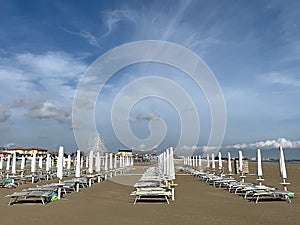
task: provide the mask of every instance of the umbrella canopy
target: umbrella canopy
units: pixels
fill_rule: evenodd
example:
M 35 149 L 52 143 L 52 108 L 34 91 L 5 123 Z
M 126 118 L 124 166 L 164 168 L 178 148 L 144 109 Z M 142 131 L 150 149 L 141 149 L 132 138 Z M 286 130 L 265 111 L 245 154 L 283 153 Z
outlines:
M 7 159 L 6 167 L 6 171 L 9 171 L 10 170 L 10 166 L 11 156 L 12 155 L 8 154 Z
M 115 154 L 114 159 L 114 169 L 118 168 L 117 167 L 117 156 Z
M 12 160 L 12 174 L 16 174 L 16 153 L 14 150 Z
M 232 170 L 231 159 L 231 155 L 229 151 L 228 153 L 228 173 L 231 174 L 232 174 Z
M 283 179 L 286 179 L 287 178 L 287 174 L 286 170 L 285 161 L 284 153 L 282 147 L 279 147 L 279 156 L 280 170 L 280 174 Z
M 36 153 L 33 153 L 32 157 L 31 158 L 31 173 L 35 173 L 36 169 Z
M 112 170 L 113 168 L 113 155 L 111 152 L 109 155 L 109 169 Z
M 209 154 L 207 154 L 207 168 L 210 168 L 210 163 Z
M 41 155 L 39 158 L 39 164 L 38 162 L 39 166 L 39 169 L 42 169 L 43 159 L 43 157 Z
M 170 149 L 170 157 L 169 155 L 170 159 L 170 168 L 169 179 L 174 180 L 175 180 L 175 174 L 174 159 L 174 151 L 172 147 Z
M 202 162 L 202 160 L 200 155 L 198 157 L 199 161 L 198 164 L 200 168 L 202 163 L 201 160 Z
M 21 158 L 21 162 L 20 169 L 23 170 L 25 169 L 25 157 L 24 154 Z
M 108 171 L 108 153 L 106 153 L 105 156 L 105 160 L 104 167 L 105 171 Z
M 76 157 L 76 166 L 75 173 L 75 177 L 78 178 L 80 177 L 81 171 L 80 172 L 81 168 L 81 161 L 80 150 L 77 150 Z
M 262 169 L 262 165 L 261 154 L 261 150 L 259 149 L 257 149 L 257 173 L 258 177 L 262 177 L 262 172 L 263 174 Z
M 67 169 L 70 170 L 71 168 L 71 156 L 69 153 L 68 158 L 67 165 Z
M 46 163 L 46 171 L 48 172 L 50 169 L 51 165 L 51 161 L 50 154 L 47 154 Z
M 3 168 L 3 157 L 1 155 L 0 160 L 0 170 L 4 169 Z
M 219 151 L 218 156 L 218 162 L 219 170 L 223 168 L 222 161 L 221 151 L 220 153 Z
M 239 172 L 242 173 L 243 173 L 243 160 L 242 151 L 240 151 L 238 152 L 239 160 Z
M 97 152 L 96 155 L 95 165 L 96 167 L 96 172 L 100 172 L 101 168 L 101 163 L 100 152 Z
M 89 156 L 89 170 L 88 170 L 91 175 L 93 172 L 93 160 L 94 162 L 93 157 L 94 159 L 93 154 L 94 154 L 93 151 L 90 151 Z
M 57 177 L 61 180 L 63 177 L 63 165 L 64 161 L 63 163 L 64 153 L 64 149 L 61 145 L 59 148 L 59 150 L 57 162 Z
M 215 167 L 215 158 L 214 154 L 211 155 L 212 161 L 212 168 L 214 171 Z

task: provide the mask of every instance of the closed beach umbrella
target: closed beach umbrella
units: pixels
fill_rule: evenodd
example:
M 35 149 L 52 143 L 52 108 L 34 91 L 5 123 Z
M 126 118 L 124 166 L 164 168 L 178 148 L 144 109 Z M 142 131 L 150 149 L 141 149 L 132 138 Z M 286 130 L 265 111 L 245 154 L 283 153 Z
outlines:
M 218 155 L 218 163 L 219 169 L 222 169 L 223 167 L 222 163 L 222 159 L 221 152 L 219 152 Z
M 202 160 L 200 155 L 198 157 L 199 161 L 198 164 L 200 168 L 202 165 Z
M 261 150 L 259 149 L 257 149 L 257 173 L 258 177 L 262 177 L 262 167 L 261 154 Z
M 210 168 L 210 163 L 209 154 L 207 154 L 207 168 Z
M 111 152 L 109 155 L 109 169 L 112 170 L 113 168 L 113 155 Z
M 50 154 L 47 154 L 46 163 L 46 171 L 47 173 L 50 169 L 51 163 Z
M 16 174 L 16 153 L 14 150 L 12 160 L 12 174 Z
M 117 156 L 115 154 L 114 161 L 114 169 L 118 168 L 117 167 Z
M 68 158 L 67 165 L 67 169 L 70 170 L 71 168 L 71 156 L 69 153 Z
M 36 169 L 36 153 L 33 153 L 32 157 L 31 158 L 31 173 L 35 173 Z
M 242 173 L 243 173 L 243 160 L 242 151 L 240 151 L 238 152 L 239 160 L 239 172 Z
M 104 168 L 107 173 L 108 170 L 108 153 L 106 153 L 105 156 Z
M 3 168 L 3 156 L 1 156 L 0 159 L 0 170 L 4 169 Z
M 42 162 L 43 164 L 42 160 L 43 162 L 43 157 L 41 155 L 39 158 L 39 169 L 42 169 Z
M 90 151 L 89 156 L 89 173 L 92 174 L 93 172 L 93 151 Z
M 259 185 L 263 185 L 262 184 L 263 179 L 261 178 L 262 176 L 262 172 L 263 174 L 262 169 L 262 165 L 261 154 L 261 150 L 259 149 L 257 149 L 257 172 L 258 178 L 257 180 L 259 181 Z
M 282 147 L 279 147 L 279 157 L 280 169 L 280 173 L 283 180 L 284 181 L 280 184 L 282 184 L 284 188 L 284 191 L 287 191 L 287 185 L 290 184 L 286 182 L 287 177 L 287 173 L 286 169 L 285 160 L 284 153 Z
M 75 177 L 78 178 L 79 178 L 81 173 L 80 171 L 81 167 L 81 161 L 80 150 L 77 150 L 76 159 L 77 164 L 76 162 Z
M 175 180 L 175 174 L 174 159 L 174 151 L 172 147 L 170 149 L 170 170 L 169 179 L 174 180 Z
M 229 151 L 228 154 L 228 172 L 230 176 L 232 174 L 232 170 L 231 159 L 231 155 Z
M 10 170 L 10 166 L 11 156 L 12 155 L 8 154 L 7 159 L 6 167 L 6 171 L 9 171 Z
M 96 172 L 100 172 L 101 168 L 101 163 L 100 152 L 98 152 L 97 151 L 96 156 L 95 162 Z
M 215 158 L 214 154 L 211 155 L 212 159 L 211 158 L 212 161 L 212 169 L 215 170 Z
M 20 169 L 23 170 L 25 169 L 25 157 L 24 154 L 21 158 L 21 162 Z
M 59 148 L 59 150 L 57 162 L 57 177 L 61 180 L 63 177 L 63 163 L 64 153 L 64 149 L 61 145 Z

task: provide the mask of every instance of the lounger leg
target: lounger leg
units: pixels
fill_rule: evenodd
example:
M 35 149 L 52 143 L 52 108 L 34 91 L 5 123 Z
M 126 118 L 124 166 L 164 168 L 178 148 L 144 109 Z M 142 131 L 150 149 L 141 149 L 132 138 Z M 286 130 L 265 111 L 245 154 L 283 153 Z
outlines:
M 134 206 L 136 204 L 138 197 L 139 196 L 136 196 L 134 202 Z
M 255 203 L 258 203 L 259 197 L 258 195 Z
M 165 196 L 165 198 L 167 202 L 168 205 L 169 203 L 169 201 L 167 196 Z

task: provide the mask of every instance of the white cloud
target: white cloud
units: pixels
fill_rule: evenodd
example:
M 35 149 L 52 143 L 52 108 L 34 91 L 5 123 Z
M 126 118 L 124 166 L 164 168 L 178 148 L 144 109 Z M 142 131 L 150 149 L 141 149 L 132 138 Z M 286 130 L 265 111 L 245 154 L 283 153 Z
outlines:
M 4 147 L 6 148 L 10 148 L 15 146 L 15 143 L 7 143 L 9 144 L 5 144 Z
M 80 37 L 81 36 L 87 40 L 89 44 L 96 47 L 100 47 L 100 44 L 98 40 L 94 35 L 89 32 L 85 31 L 81 31 L 80 33 Z
M 300 141 L 295 141 L 289 140 L 285 138 L 279 138 L 276 140 L 271 140 L 261 141 L 253 143 L 249 143 L 247 144 L 245 143 L 241 144 L 237 144 L 229 146 L 227 146 L 224 148 L 231 149 L 229 148 L 240 149 L 251 149 L 264 148 L 268 149 L 273 148 L 279 148 L 280 146 L 284 148 L 300 148 Z
M 282 85 L 293 86 L 299 88 L 300 86 L 300 80 L 290 75 L 285 73 L 281 73 L 276 71 L 273 71 L 265 75 L 265 77 L 266 81 L 272 84 L 277 84 Z
M 159 120 L 160 118 L 160 116 L 154 113 L 150 113 L 148 114 L 140 114 L 136 116 L 137 120 L 145 120 L 149 121 L 154 120 Z

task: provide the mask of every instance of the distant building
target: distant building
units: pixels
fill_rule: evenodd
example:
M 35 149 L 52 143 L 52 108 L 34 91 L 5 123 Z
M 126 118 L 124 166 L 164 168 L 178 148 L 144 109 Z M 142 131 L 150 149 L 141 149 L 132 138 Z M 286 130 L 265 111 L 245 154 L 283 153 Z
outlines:
M 117 151 L 119 152 L 115 155 L 120 156 L 132 156 L 133 154 L 132 150 L 121 150 L 121 149 Z
M 44 148 L 31 147 L 29 148 L 19 147 L 15 147 L 13 148 L 9 148 L 5 150 L 3 150 L 3 152 L 10 153 L 14 151 L 16 152 L 18 156 L 23 156 L 21 155 L 28 156 L 32 156 L 35 152 L 37 156 L 41 156 L 46 157 L 47 155 L 48 150 Z

